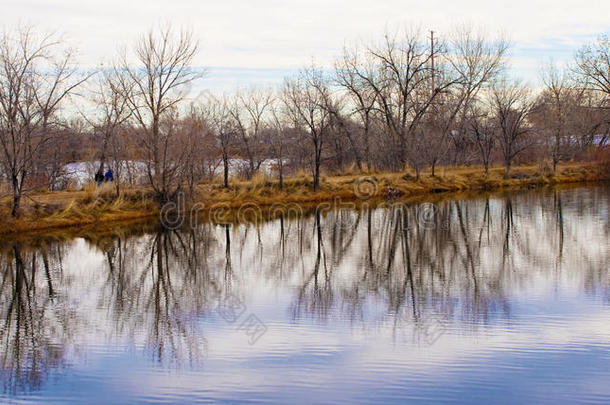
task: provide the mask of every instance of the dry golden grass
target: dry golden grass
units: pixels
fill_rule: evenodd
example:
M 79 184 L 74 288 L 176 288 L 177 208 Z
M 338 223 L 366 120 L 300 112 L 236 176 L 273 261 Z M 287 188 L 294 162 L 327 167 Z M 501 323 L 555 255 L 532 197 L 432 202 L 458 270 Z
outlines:
M 89 188 L 83 191 L 73 192 L 58 192 L 33 195 L 31 199 L 23 200 L 21 216 L 17 219 L 10 217 L 10 199 L 5 199 L 0 206 L 0 215 L 2 216 L 0 234 L 20 232 L 53 228 L 61 228 L 130 220 L 157 214 L 158 210 L 149 193 L 143 190 L 132 190 L 124 192 L 118 197 L 110 190 L 97 190 L 93 188 Z
M 295 202 L 299 203 L 324 201 L 339 197 L 349 199 L 359 198 L 355 192 L 362 180 L 375 182 L 377 193 L 369 197 L 404 197 L 443 192 L 472 190 L 477 191 L 527 187 L 565 183 L 606 180 L 610 180 L 610 174 L 601 163 L 567 163 L 559 166 L 556 174 L 552 173 L 552 168 L 537 164 L 518 166 L 512 169 L 509 177 L 505 179 L 503 167 L 492 167 L 487 175 L 481 166 L 441 167 L 436 170 L 436 176 L 432 177 L 429 170 L 423 171 L 420 180 L 415 180 L 413 173 L 391 173 L 387 172 L 362 174 L 354 173 L 332 176 L 322 176 L 320 190 L 313 192 L 311 175 L 301 172 L 292 177 L 285 179 L 283 189 L 279 188 L 278 181 L 261 175 L 249 182 L 243 181 L 233 182 L 228 190 L 218 185 L 201 185 L 198 190 L 197 200 L 206 203 L 215 203 L 222 202 L 234 207 L 238 206 L 245 202 L 252 202 L 262 205 L 269 205 L 278 202 Z
M 492 167 L 487 175 L 481 166 L 453 167 L 439 167 L 436 171 L 437 176 L 432 177 L 430 171 L 423 171 L 421 179 L 416 181 L 412 173 L 371 172 L 361 173 L 354 167 L 342 175 L 322 176 L 320 190 L 313 192 L 311 175 L 303 171 L 285 179 L 283 189 L 279 188 L 277 179 L 258 173 L 251 181 L 240 180 L 232 182 L 228 190 L 216 183 L 199 185 L 193 201 L 203 203 L 209 207 L 220 203 L 236 208 L 245 203 L 254 203 L 262 207 L 269 206 L 275 203 L 297 203 L 306 205 L 338 198 L 359 201 L 362 193 L 369 199 L 397 198 L 410 199 L 434 195 L 447 192 L 475 191 L 487 191 L 514 188 L 524 188 L 563 183 L 610 180 L 609 163 L 562 163 L 554 174 L 547 163 L 517 166 L 511 172 L 510 176 L 505 179 L 503 167 Z M 34 194 L 24 201 L 23 215 L 15 220 L 10 215 L 10 198 L 0 201 L 0 234 L 11 234 L 35 230 L 106 224 L 158 215 L 159 211 L 149 191 L 145 189 L 127 190 L 117 197 L 111 188 L 98 188 L 93 186 L 81 191 L 43 192 Z

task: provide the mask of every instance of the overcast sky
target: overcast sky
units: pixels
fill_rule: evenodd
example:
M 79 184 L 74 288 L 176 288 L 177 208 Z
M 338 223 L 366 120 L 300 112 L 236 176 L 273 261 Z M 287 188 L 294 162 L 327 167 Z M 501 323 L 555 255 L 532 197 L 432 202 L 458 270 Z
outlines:
M 423 30 L 434 29 L 441 38 L 456 24 L 467 23 L 483 27 L 492 35 L 503 30 L 513 42 L 511 62 L 513 73 L 536 85 L 540 65 L 551 58 L 560 62 L 569 60 L 580 45 L 610 31 L 610 0 L 549 1 L 529 0 L 495 1 L 489 0 L 443 1 L 353 0 L 328 1 L 318 0 L 299 1 L 279 0 L 173 0 L 110 0 L 91 2 L 80 0 L 43 1 L 21 0 L 2 0 L 0 24 L 10 27 L 19 22 L 34 24 L 45 29 L 59 30 L 77 48 L 83 65 L 94 66 L 111 59 L 120 45 L 128 45 L 154 24 L 170 22 L 175 25 L 190 27 L 200 40 L 201 49 L 195 61 L 197 65 L 211 67 L 205 85 L 211 88 L 226 88 L 253 83 L 281 81 L 284 76 L 315 59 L 317 64 L 330 66 L 345 44 L 379 38 L 387 26 L 392 29 L 404 25 L 417 25 Z

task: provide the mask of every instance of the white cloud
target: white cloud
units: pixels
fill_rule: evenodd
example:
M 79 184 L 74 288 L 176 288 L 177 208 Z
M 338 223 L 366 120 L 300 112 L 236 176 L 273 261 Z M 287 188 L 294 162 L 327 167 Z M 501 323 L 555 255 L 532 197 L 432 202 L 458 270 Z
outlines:
M 128 44 L 153 24 L 167 22 L 191 27 L 201 40 L 201 51 L 196 60 L 198 65 L 227 67 L 292 69 L 307 63 L 313 55 L 319 63 L 328 65 L 346 42 L 378 38 L 385 28 L 416 24 L 423 29 L 435 29 L 441 36 L 457 23 L 467 22 L 485 27 L 491 32 L 504 31 L 513 40 L 517 48 L 533 50 L 524 56 L 530 65 L 544 59 L 546 55 L 580 46 L 584 41 L 609 30 L 610 2 L 599 0 L 582 0 L 577 5 L 553 1 L 518 0 L 500 3 L 480 0 L 423 2 L 396 0 L 287 1 L 265 0 L 255 2 L 243 0 L 204 1 L 186 0 L 169 2 L 156 0 L 131 2 L 114 0 L 95 3 L 74 0 L 52 1 L 11 1 L 4 1 L 0 24 L 12 25 L 17 21 L 27 22 L 62 31 L 79 48 L 84 64 L 93 65 L 111 58 L 119 45 Z M 528 67 L 525 74 L 535 76 Z

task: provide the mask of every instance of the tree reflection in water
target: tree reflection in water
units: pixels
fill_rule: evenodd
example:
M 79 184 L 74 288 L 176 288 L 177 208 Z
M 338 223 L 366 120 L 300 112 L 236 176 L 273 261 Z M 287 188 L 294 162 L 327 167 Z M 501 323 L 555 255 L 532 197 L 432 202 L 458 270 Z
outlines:
M 115 238 L 110 249 L 106 248 L 108 277 L 101 297 L 113 320 L 116 336 L 131 336 L 136 344 L 142 344 L 156 362 L 168 367 L 198 366 L 206 356 L 207 344 L 199 318 L 209 312 L 223 282 L 217 280 L 218 274 L 210 270 L 207 252 L 210 243 L 205 232 L 189 232 L 181 233 L 159 229 L 156 233 L 135 239 Z
M 69 282 L 63 277 L 62 258 L 63 244 L 49 245 L 43 243 L 38 246 L 26 248 L 15 242 L 1 251 L 0 262 L 1 279 L 0 286 L 0 368 L 5 391 L 27 390 L 39 388 L 51 370 L 64 367 L 66 363 L 65 355 L 68 347 L 73 341 L 74 317 L 63 292 Z
M 286 291 L 290 299 L 277 301 L 292 322 L 344 322 L 369 328 L 390 327 L 396 335 L 426 330 L 431 319 L 472 334 L 493 324 L 511 322 L 511 299 L 539 279 L 554 285 L 567 278 L 585 293 L 610 300 L 609 253 L 604 243 L 609 237 L 608 210 L 610 199 L 604 187 L 563 191 L 527 192 L 467 200 L 439 202 L 434 223 L 422 222 L 418 205 L 387 204 L 381 208 L 319 210 L 310 216 L 296 218 L 283 215 L 268 223 L 232 225 L 199 224 L 196 228 L 183 231 L 156 230 L 142 234 L 123 233 L 104 237 L 87 236 L 85 249 L 78 250 L 76 240 L 22 245 L 14 242 L 0 249 L 0 349 L 2 377 L 6 391 L 37 389 L 49 374 L 72 363 L 80 345 L 87 352 L 85 334 L 103 331 L 107 344 L 127 345 L 141 351 L 162 367 L 203 367 L 208 350 L 206 337 L 218 320 L 214 312 L 219 300 L 232 294 L 249 303 L 265 298 L 266 291 Z M 92 268 L 64 267 L 66 255 L 84 255 L 98 260 Z M 75 304 L 90 296 L 95 305 L 84 307 Z

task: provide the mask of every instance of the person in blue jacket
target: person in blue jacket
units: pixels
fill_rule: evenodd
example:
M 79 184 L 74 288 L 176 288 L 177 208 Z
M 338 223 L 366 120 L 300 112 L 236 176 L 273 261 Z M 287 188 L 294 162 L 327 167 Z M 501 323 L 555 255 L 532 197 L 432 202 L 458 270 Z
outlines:
M 110 182 L 114 181 L 113 173 L 111 169 L 108 169 L 104 176 L 105 183 L 106 182 Z

